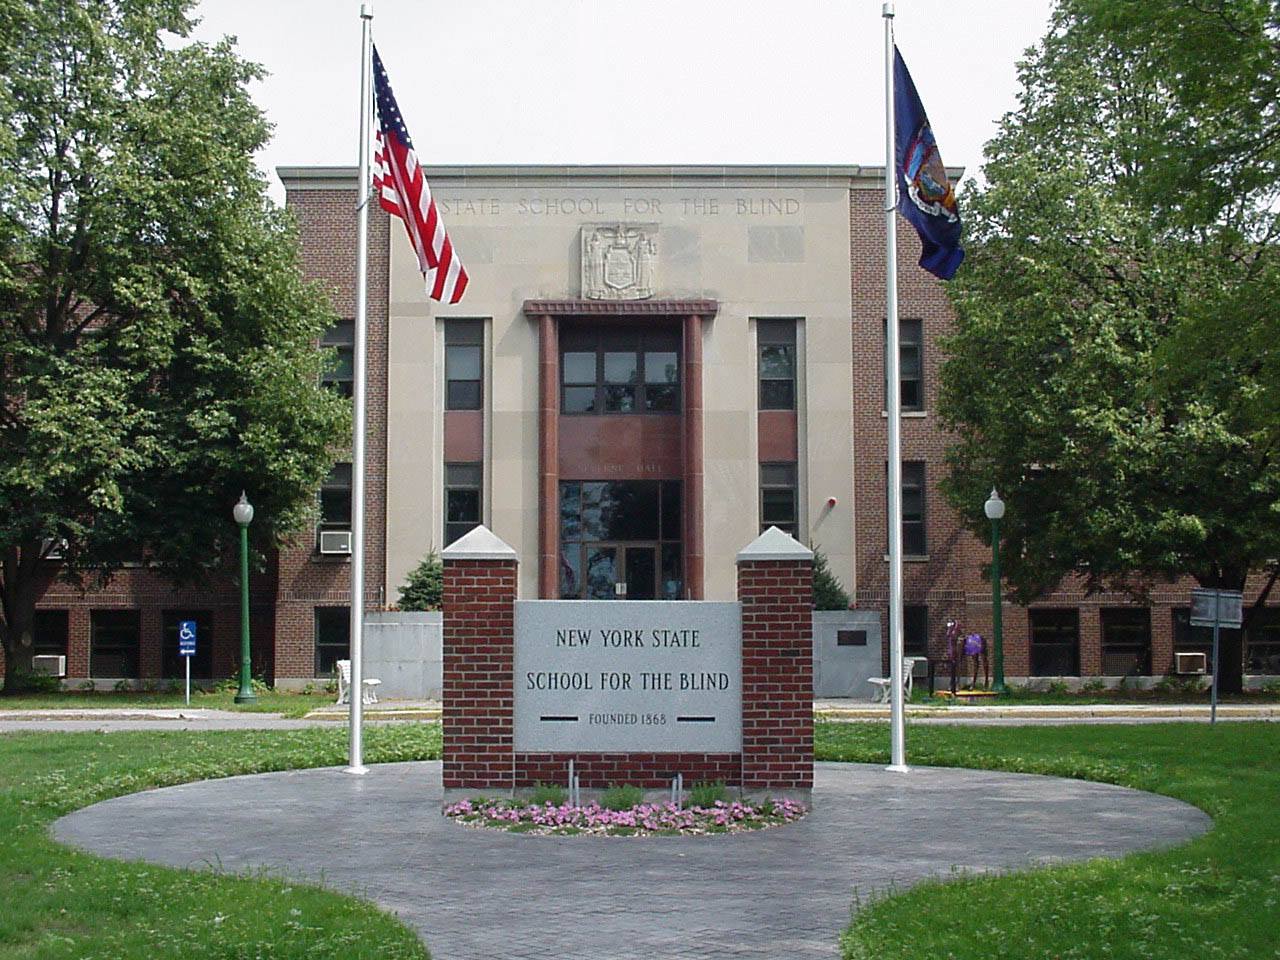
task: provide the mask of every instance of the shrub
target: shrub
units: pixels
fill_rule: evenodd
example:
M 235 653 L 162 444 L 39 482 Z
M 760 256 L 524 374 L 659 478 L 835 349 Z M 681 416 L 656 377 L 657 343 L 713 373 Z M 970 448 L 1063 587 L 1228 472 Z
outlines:
M 813 562 L 813 598 L 815 610 L 848 610 L 852 602 L 849 594 L 829 570 L 825 554 L 815 547 Z
M 626 811 L 641 804 L 644 798 L 643 790 L 639 787 L 628 785 L 610 785 L 603 793 L 599 804 L 609 811 Z
M 1098 694 L 1106 691 L 1106 685 L 1101 679 L 1091 679 L 1083 684 L 1081 689 L 1083 693 L 1092 694 Z
M 443 590 L 443 565 L 439 556 L 433 548 L 413 571 L 409 573 L 406 584 L 399 588 L 400 599 L 399 608 L 405 611 L 422 611 L 437 610 L 441 609 Z
M 539 782 L 535 787 L 528 802 L 533 805 L 547 805 L 562 806 L 567 800 L 567 789 L 557 784 L 550 784 Z
M 715 781 L 701 781 L 694 784 L 689 792 L 689 805 L 697 807 L 711 807 L 717 802 L 722 802 L 728 800 L 728 791 L 723 780 Z

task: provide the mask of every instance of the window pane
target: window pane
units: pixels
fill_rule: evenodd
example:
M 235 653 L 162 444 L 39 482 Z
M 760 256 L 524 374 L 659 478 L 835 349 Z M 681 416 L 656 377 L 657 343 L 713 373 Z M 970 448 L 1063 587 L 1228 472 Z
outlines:
M 762 523 L 766 525 L 773 525 L 792 524 L 795 520 L 795 496 L 793 490 L 771 489 L 765 489 L 762 493 Z
M 1046 609 L 1029 611 L 1031 642 L 1031 660 L 1032 674 L 1036 676 L 1079 676 L 1079 652 L 1078 611 Z
M 766 486 L 794 486 L 796 482 L 796 465 L 789 463 L 770 463 L 761 465 L 761 485 Z
M 903 629 L 904 633 L 904 654 L 911 656 L 928 656 L 928 607 L 924 605 L 909 605 L 904 607 Z
M 779 409 L 788 410 L 794 408 L 794 382 L 790 380 L 763 380 L 760 385 L 760 408 L 768 410 Z
M 680 481 L 662 481 L 661 486 L 662 508 L 661 523 L 661 538 L 670 541 L 678 541 L 682 539 L 681 497 L 682 493 Z
M 670 412 L 678 409 L 678 387 L 674 385 L 651 385 L 646 388 L 646 410 L 653 412 Z
M 774 344 L 761 344 L 759 352 L 759 375 L 761 379 L 794 379 L 794 348 L 788 345 Z
M 482 481 L 482 465 L 478 463 L 447 463 L 446 467 L 445 482 L 447 486 L 480 486 Z
M 472 381 L 462 380 L 452 380 L 447 383 L 446 394 L 446 407 L 450 410 L 471 410 L 480 409 L 482 396 L 481 382 L 477 380 Z
M 661 573 L 660 594 L 662 599 L 674 600 L 681 599 L 683 595 L 681 546 L 677 544 L 664 544 L 661 549 Z
M 634 411 L 636 403 L 636 388 L 633 386 L 605 385 L 605 411 L 613 413 Z
M 605 531 L 601 539 L 616 540 L 657 540 L 659 532 L 658 485 L 657 481 L 625 481 L 606 484 L 603 499 Z
M 617 572 L 617 550 L 612 547 L 593 547 L 588 549 L 586 581 L 586 596 L 590 599 L 608 600 L 617 598 L 615 586 L 618 581 Z
M 38 655 L 68 655 L 69 614 L 67 610 L 36 611 L 33 627 L 33 654 Z
M 904 555 L 923 556 L 927 554 L 924 525 L 921 523 L 904 521 L 903 528 L 903 549 Z
M 904 488 L 902 496 L 902 515 L 905 521 L 920 521 L 923 517 L 923 492 L 915 488 Z
M 324 676 L 336 673 L 336 661 L 349 658 L 349 609 L 345 607 L 315 608 L 315 626 L 316 676 Z
M 588 413 L 595 412 L 596 404 L 596 388 L 592 386 L 574 386 L 564 388 L 563 394 L 562 409 L 564 413 Z
M 602 482 L 583 482 L 581 486 L 582 496 L 581 519 L 581 536 L 583 540 L 593 541 L 605 539 L 602 502 L 606 485 Z
M 574 543 L 564 545 L 561 550 L 560 565 L 560 594 L 562 598 L 581 598 L 582 587 L 581 570 L 581 545 Z
M 473 345 L 451 345 L 446 348 L 445 374 L 447 380 L 469 380 L 478 381 L 482 379 L 481 364 L 481 347 Z
M 449 523 L 473 523 L 478 524 L 480 520 L 480 490 L 472 488 L 452 488 L 446 491 L 446 518 Z
M 561 482 L 560 487 L 560 528 L 562 542 L 578 542 L 581 538 L 581 528 L 580 507 L 581 485 L 575 482 Z
M 596 380 L 596 354 L 592 352 L 565 352 L 562 358 L 562 382 L 568 384 L 594 384 Z
M 919 380 L 903 380 L 901 384 L 901 404 L 904 409 L 920 409 L 923 405 L 921 394 L 921 384 Z
M 604 382 L 614 384 L 626 384 L 638 382 L 639 376 L 639 360 L 637 352 L 604 352 Z
M 678 382 L 678 361 L 676 352 L 646 352 L 645 357 L 645 382 L 651 384 L 674 384 Z
M 350 525 L 352 512 L 352 500 L 350 488 L 342 489 L 322 489 L 320 496 L 320 502 L 321 522 L 325 524 L 340 525 Z
M 920 376 L 920 354 L 918 346 L 910 345 L 900 345 L 900 377 L 914 379 Z
M 101 678 L 137 678 L 139 674 L 140 616 L 139 611 L 91 611 L 91 636 L 90 669 L 91 676 Z

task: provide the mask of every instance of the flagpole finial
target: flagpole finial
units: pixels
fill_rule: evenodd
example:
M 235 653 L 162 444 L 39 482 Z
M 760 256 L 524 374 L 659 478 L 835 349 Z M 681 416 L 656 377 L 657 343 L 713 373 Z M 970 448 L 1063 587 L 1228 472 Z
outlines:
M 892 19 L 895 15 L 893 0 L 887 0 L 882 5 L 882 16 L 885 18 Z
M 372 0 L 364 0 L 366 1 L 361 3 L 360 12 L 360 16 L 362 19 L 371 20 L 373 17 L 373 5 Z

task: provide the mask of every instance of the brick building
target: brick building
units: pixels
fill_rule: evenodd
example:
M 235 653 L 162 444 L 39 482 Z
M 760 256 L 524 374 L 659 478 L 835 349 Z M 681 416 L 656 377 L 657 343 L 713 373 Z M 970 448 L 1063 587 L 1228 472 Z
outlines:
M 452 308 L 429 302 L 402 230 L 377 211 L 371 218 L 368 350 L 367 607 L 387 606 L 417 561 L 482 521 L 520 553 L 519 596 L 732 599 L 737 549 L 771 524 L 820 549 L 859 607 L 884 610 L 887 598 L 882 169 L 851 167 L 522 167 L 434 168 L 429 179 L 472 280 L 465 300 Z M 938 348 L 951 317 L 942 285 L 916 266 L 917 240 L 900 222 L 906 629 L 909 651 L 938 658 L 946 619 L 989 633 L 991 589 L 980 573 L 989 557 L 937 492 L 946 440 L 936 418 Z M 85 595 L 54 585 L 41 601 L 41 651 L 66 653 L 68 679 L 160 678 L 179 668 L 168 638 L 178 619 L 203 619 L 202 634 L 213 640 L 196 674 L 224 676 L 237 664 L 238 612 L 234 584 L 177 592 L 141 568 Z M 1207 638 L 1184 623 L 1189 582 L 1159 591 L 1147 607 L 1118 596 L 1085 596 L 1070 584 L 1026 609 L 1004 610 L 1006 672 L 1011 677 L 1164 674 L 1177 650 L 1204 650 Z M 255 668 L 281 682 L 299 684 L 328 673 L 345 650 L 349 575 L 350 465 L 339 464 L 320 493 L 320 524 L 276 557 L 253 583 Z M 355 175 L 350 168 L 287 168 L 279 171 L 300 229 L 305 270 L 328 287 L 343 322 L 324 340 L 340 354 L 332 386 L 349 390 L 355 275 Z M 1280 672 L 1279 607 L 1247 639 L 1248 672 Z

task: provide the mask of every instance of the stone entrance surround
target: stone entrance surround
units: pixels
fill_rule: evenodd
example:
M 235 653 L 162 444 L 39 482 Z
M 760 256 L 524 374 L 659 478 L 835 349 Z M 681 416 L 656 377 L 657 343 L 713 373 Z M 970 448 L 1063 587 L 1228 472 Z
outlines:
M 497 957 L 537 960 L 827 960 L 838 955 L 838 938 L 855 898 L 965 871 L 1005 870 L 1172 845 L 1203 833 L 1212 823 L 1204 813 L 1176 800 L 1108 785 L 1037 776 L 919 767 L 904 776 L 866 765 L 817 764 L 812 813 L 794 824 L 749 834 L 707 837 L 538 837 L 462 827 L 440 815 L 440 763 L 374 764 L 366 777 L 352 777 L 335 768 L 267 774 L 200 782 L 121 797 L 69 814 L 52 827 L 56 839 L 99 855 L 185 867 L 301 878 L 375 901 L 419 932 L 437 960 L 490 960 Z M 964 825 L 956 828 L 955 810 L 964 810 Z
M 516 551 L 481 525 L 443 551 L 444 578 L 443 667 L 443 778 L 446 801 L 473 796 L 479 791 L 516 792 L 543 783 L 566 783 L 571 760 L 583 789 L 601 789 L 616 783 L 656 789 L 669 787 L 672 777 L 681 773 L 686 784 L 719 780 L 753 795 L 807 797 L 813 783 L 812 551 L 773 527 L 738 554 L 738 602 L 741 618 L 741 750 L 732 752 L 670 752 L 660 729 L 654 728 L 650 750 L 626 752 L 532 752 L 517 750 L 514 709 L 517 567 Z M 574 601 L 588 611 L 588 601 Z

